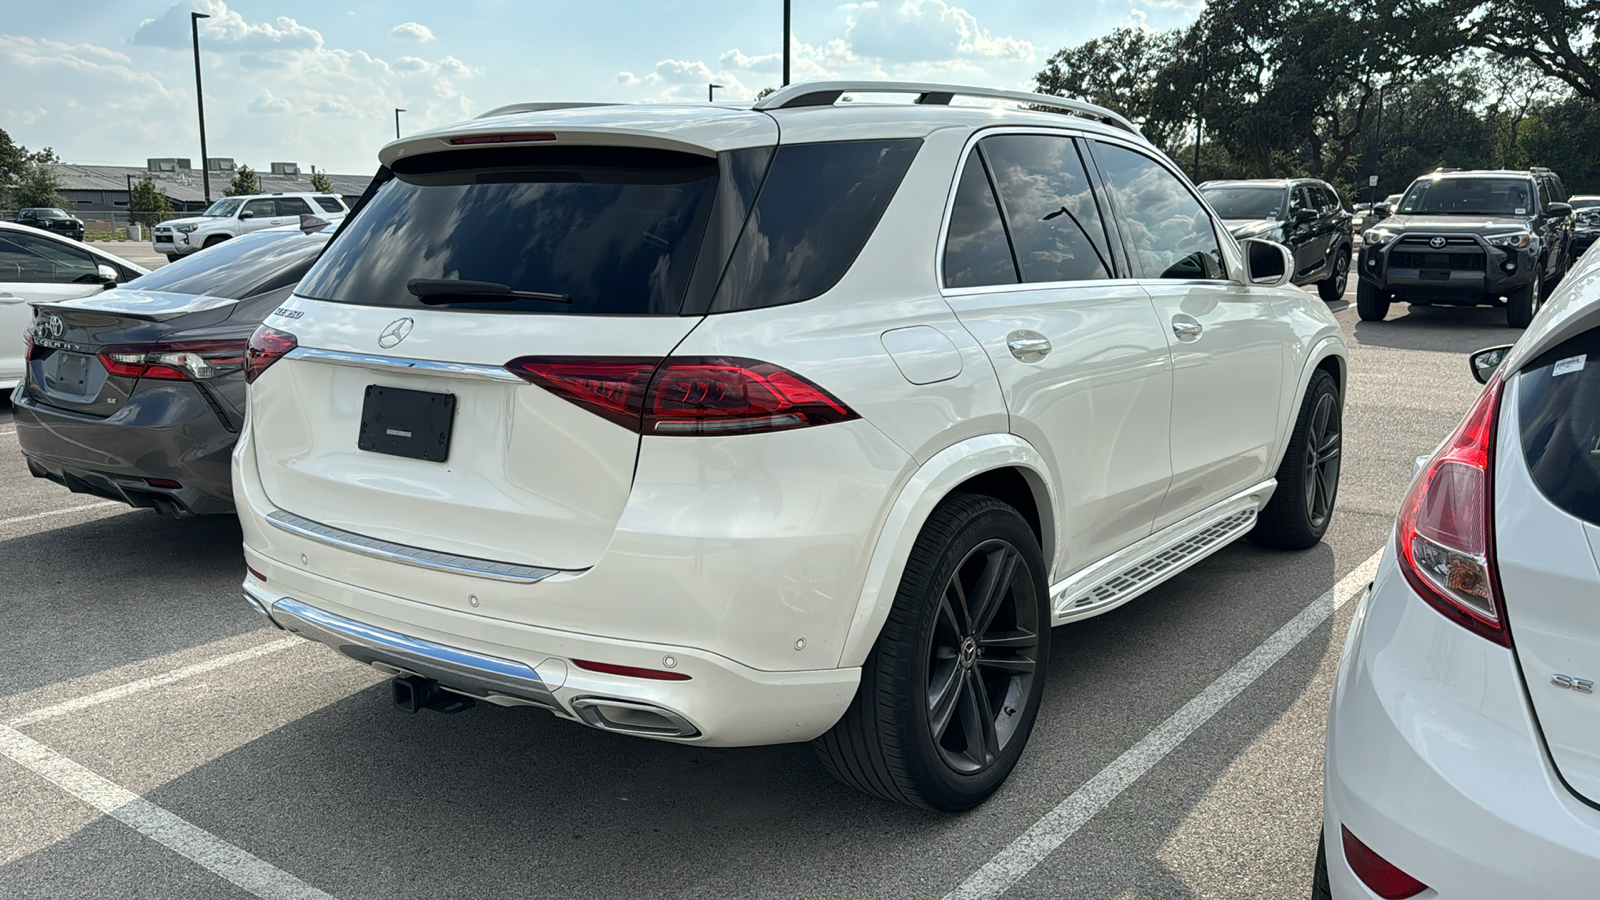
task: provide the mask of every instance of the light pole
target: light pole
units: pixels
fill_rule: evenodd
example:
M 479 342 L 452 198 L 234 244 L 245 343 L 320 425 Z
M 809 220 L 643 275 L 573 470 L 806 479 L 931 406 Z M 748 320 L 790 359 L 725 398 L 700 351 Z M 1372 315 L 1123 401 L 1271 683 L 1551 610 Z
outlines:
M 724 87 L 719 84 L 711 83 L 713 84 L 708 84 L 708 103 L 714 103 L 714 90 Z
M 397 141 L 400 137 L 400 114 L 408 110 L 402 108 L 395 108 L 395 134 Z
M 1381 134 L 1384 92 L 1387 85 L 1378 87 L 1377 96 L 1377 116 L 1375 134 L 1373 144 L 1373 173 L 1370 178 L 1369 209 L 1376 204 L 1377 178 L 1377 171 L 1381 163 Z
M 784 0 L 783 7 L 783 61 L 782 84 L 786 87 L 790 84 L 791 38 L 791 0 Z
M 211 17 L 209 15 L 197 12 L 191 12 L 191 23 L 195 69 L 201 152 L 201 162 L 204 198 L 209 207 L 211 200 L 209 184 L 209 163 L 207 156 L 206 136 L 204 119 L 203 96 L 198 38 L 198 20 Z

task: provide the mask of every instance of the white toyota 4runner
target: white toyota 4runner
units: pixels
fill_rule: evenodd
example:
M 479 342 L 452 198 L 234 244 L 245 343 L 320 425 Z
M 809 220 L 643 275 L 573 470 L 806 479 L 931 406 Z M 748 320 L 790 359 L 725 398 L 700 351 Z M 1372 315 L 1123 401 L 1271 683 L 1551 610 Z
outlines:
M 1053 627 L 1112 610 L 1242 536 L 1289 549 L 1314 546 L 1330 523 L 1339 478 L 1346 351 L 1342 329 L 1320 299 L 1287 285 L 1293 260 L 1281 244 L 1233 240 L 1183 175 L 1121 115 L 1074 100 L 940 85 L 817 83 L 786 87 L 746 109 L 658 105 L 521 109 L 410 137 L 383 148 L 377 184 L 291 297 L 255 333 L 248 352 L 249 408 L 233 467 L 248 569 L 244 598 L 279 626 L 389 673 L 399 706 L 450 709 L 473 701 L 537 707 L 602 730 L 713 747 L 808 741 L 841 781 L 888 799 L 950 811 L 981 803 L 1015 767 L 1040 707 Z
M 170 261 L 236 236 L 271 227 L 299 224 L 303 215 L 315 216 L 330 222 L 340 221 L 347 215 L 347 209 L 340 197 L 330 194 L 308 193 L 280 193 L 226 197 L 215 202 L 202 215 L 160 222 L 152 231 L 152 247 L 156 252 L 165 254 Z

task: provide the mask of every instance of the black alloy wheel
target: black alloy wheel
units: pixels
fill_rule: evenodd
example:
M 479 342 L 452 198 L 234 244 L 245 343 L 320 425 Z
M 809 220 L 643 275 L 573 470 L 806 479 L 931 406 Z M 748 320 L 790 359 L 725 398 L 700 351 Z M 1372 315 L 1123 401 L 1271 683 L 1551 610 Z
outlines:
M 1330 524 L 1336 500 L 1342 460 L 1342 404 L 1337 382 L 1329 372 L 1319 369 L 1313 373 L 1305 392 L 1284 457 L 1276 473 L 1277 487 L 1266 505 L 1260 511 L 1256 524 L 1248 536 L 1258 543 L 1285 549 L 1307 549 L 1320 541 Z
M 1540 279 L 1537 275 L 1526 285 L 1508 294 L 1506 300 L 1507 325 L 1513 328 L 1525 328 L 1530 325 L 1542 305 L 1543 297 L 1543 287 Z
M 1319 296 L 1326 302 L 1335 302 L 1342 298 L 1347 289 L 1351 259 L 1350 251 L 1346 249 L 1338 254 L 1335 259 L 1333 271 L 1328 278 L 1317 283 Z
M 980 773 L 994 764 L 1016 735 L 1024 698 L 1030 695 L 1041 631 L 1037 608 L 1019 550 L 1002 539 L 992 539 L 972 549 L 952 573 L 944 589 L 927 651 L 926 709 L 929 734 L 945 764 L 965 775 Z
M 1325 530 L 1331 516 L 1340 472 L 1342 439 L 1337 395 L 1333 393 L 1319 393 L 1316 398 L 1303 455 L 1305 470 L 1303 488 L 1307 520 L 1314 529 Z

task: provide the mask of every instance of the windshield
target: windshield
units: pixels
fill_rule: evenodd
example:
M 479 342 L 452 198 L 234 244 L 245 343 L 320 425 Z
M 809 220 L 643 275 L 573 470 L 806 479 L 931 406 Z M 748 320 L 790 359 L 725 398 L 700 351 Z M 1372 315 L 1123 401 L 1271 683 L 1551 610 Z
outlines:
M 24 213 L 29 213 L 39 218 L 65 218 L 70 216 L 63 210 L 58 208 L 36 208 L 38 209 L 25 210 Z
M 181 259 L 128 283 L 125 288 L 237 299 L 242 299 L 298 283 L 328 239 L 324 234 L 305 235 L 295 232 L 264 231 L 239 237 Z
M 1200 189 L 1202 194 L 1215 211 L 1224 219 L 1277 219 L 1281 214 L 1286 193 L 1285 189 L 1280 187 L 1215 187 Z
M 1528 216 L 1532 203 L 1532 184 L 1528 179 L 1515 177 L 1473 177 L 1465 178 L 1422 179 L 1416 182 L 1405 192 L 1398 211 L 1404 214 Z
M 243 198 L 226 198 L 217 201 L 201 215 L 211 217 L 225 217 L 233 215 L 243 202 Z
M 1600 207 L 1600 197 L 1574 197 L 1569 199 L 1568 203 L 1576 209 L 1583 209 Z

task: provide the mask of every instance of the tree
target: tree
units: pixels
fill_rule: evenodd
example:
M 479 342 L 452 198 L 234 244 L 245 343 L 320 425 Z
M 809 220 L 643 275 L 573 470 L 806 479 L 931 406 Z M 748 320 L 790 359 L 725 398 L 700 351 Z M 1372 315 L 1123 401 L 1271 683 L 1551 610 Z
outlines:
M 314 191 L 327 193 L 333 191 L 333 186 L 331 180 L 324 172 L 313 172 L 310 179 L 311 186 Z
M 25 147 L 15 144 L 11 138 L 4 130 L 0 128 L 0 201 L 2 201 L 19 178 L 28 161 L 29 154 Z
M 130 197 L 129 203 L 130 221 L 150 227 L 173 217 L 173 210 L 165 194 L 158 192 L 153 182 L 148 176 L 134 184 Z
M 1085 100 L 1114 110 L 1140 123 L 1146 135 L 1159 145 L 1165 146 L 1175 136 L 1179 123 L 1156 109 L 1157 75 L 1173 62 L 1173 52 L 1178 42 L 1180 32 L 1152 32 L 1138 27 L 1121 27 L 1102 37 L 1092 39 L 1076 47 L 1063 49 L 1049 58 L 1044 69 L 1035 76 L 1036 90 L 1042 93 Z
M 60 194 L 61 183 L 54 167 L 59 161 L 52 150 L 47 149 L 30 155 L 19 175 L 8 191 L 7 201 L 12 208 L 43 207 L 68 208 L 72 204 Z
M 229 196 L 257 194 L 262 192 L 260 181 L 255 171 L 245 164 L 239 164 L 236 169 L 235 174 L 224 195 Z
M 775 88 L 769 86 L 761 89 L 755 96 L 754 100 L 758 102 L 771 94 L 775 92 Z
M 1510 58 L 1524 60 L 1540 72 L 1565 83 L 1580 96 L 1600 103 L 1600 0 L 1420 0 L 1404 0 L 1402 14 L 1453 24 L 1449 31 L 1462 46 L 1480 48 Z

